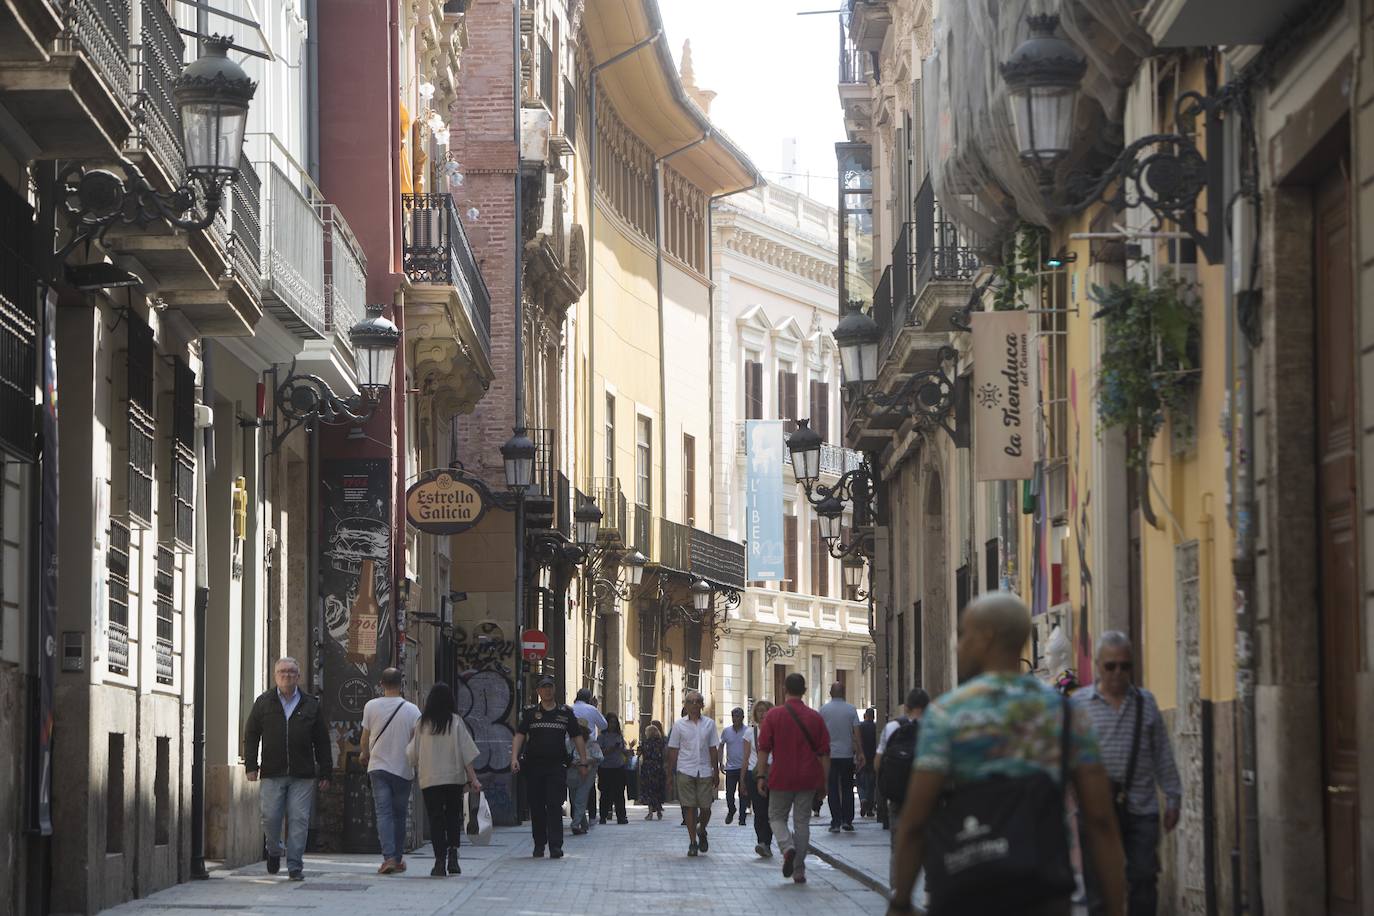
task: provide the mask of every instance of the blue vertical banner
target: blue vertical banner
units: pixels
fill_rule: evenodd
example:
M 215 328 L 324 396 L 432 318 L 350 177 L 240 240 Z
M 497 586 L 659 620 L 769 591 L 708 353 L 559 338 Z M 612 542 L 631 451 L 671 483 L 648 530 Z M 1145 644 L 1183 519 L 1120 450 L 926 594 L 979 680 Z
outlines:
M 746 471 L 745 536 L 747 544 L 747 580 L 752 581 L 779 581 L 785 578 L 783 531 L 783 454 L 784 436 L 782 420 L 747 420 L 746 425 Z

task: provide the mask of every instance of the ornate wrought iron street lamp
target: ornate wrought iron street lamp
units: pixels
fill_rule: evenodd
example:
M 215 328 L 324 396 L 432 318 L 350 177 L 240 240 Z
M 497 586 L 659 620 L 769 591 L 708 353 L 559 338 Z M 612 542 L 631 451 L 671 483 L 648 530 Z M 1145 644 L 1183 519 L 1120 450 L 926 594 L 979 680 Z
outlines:
M 1027 16 L 1030 35 L 999 68 L 1011 96 L 1013 126 L 1021 159 L 1039 169 L 1042 182 L 1053 181 L 1052 166 L 1067 156 L 1070 150 L 1076 108 L 1082 79 L 1087 69 L 1086 59 L 1070 42 L 1057 36 L 1059 17 L 1053 14 Z
M 801 631 L 794 620 L 786 629 L 787 644 L 786 648 L 773 640 L 771 636 L 766 636 L 764 642 L 765 657 L 766 661 L 772 661 L 778 658 L 790 658 L 795 656 L 800 642 Z
M 878 372 L 878 351 L 881 338 L 881 330 L 874 319 L 863 311 L 863 303 L 851 300 L 844 316 L 837 325 L 833 335 L 840 352 L 843 381 L 846 386 L 863 386 L 876 381 Z
M 513 429 L 513 436 L 504 443 L 500 449 L 503 460 L 507 488 L 513 493 L 522 494 L 533 484 L 534 466 L 537 450 L 533 442 L 527 434 L 524 426 Z
M 575 537 L 578 544 L 585 550 L 589 552 L 596 546 L 603 513 L 592 498 L 587 498 L 574 512 Z

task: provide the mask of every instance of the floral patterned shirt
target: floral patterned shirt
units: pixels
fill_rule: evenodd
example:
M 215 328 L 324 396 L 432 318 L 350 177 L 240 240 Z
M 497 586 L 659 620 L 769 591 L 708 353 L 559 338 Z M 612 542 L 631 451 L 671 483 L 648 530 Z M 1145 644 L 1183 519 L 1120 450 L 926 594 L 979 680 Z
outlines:
M 914 769 L 943 773 L 956 784 L 980 781 L 994 776 L 1021 777 L 1042 771 L 1059 781 L 1064 698 L 1031 675 L 982 674 L 935 699 L 922 718 Z M 1069 770 L 1100 762 L 1099 742 L 1088 718 L 1081 709 L 1072 709 Z

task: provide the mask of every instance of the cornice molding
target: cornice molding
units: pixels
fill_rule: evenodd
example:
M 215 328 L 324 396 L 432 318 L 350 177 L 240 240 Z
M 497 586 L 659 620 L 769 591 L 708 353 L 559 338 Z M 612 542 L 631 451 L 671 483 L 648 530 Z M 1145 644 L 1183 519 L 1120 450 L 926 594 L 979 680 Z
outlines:
M 838 290 L 838 264 L 833 260 L 826 260 L 807 251 L 799 244 L 790 244 L 757 232 L 736 223 L 726 232 L 720 233 L 720 240 L 724 248 L 796 276 L 832 289 Z

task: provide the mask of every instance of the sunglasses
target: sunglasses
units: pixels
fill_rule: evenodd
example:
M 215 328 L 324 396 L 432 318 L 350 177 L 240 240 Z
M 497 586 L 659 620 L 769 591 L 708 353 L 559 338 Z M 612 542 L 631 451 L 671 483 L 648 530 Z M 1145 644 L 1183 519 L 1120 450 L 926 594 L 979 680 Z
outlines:
M 1129 661 L 1117 662 L 1114 661 L 1101 663 L 1104 670 L 1110 673 L 1116 672 L 1118 670 L 1128 673 L 1132 671 L 1133 663 Z

